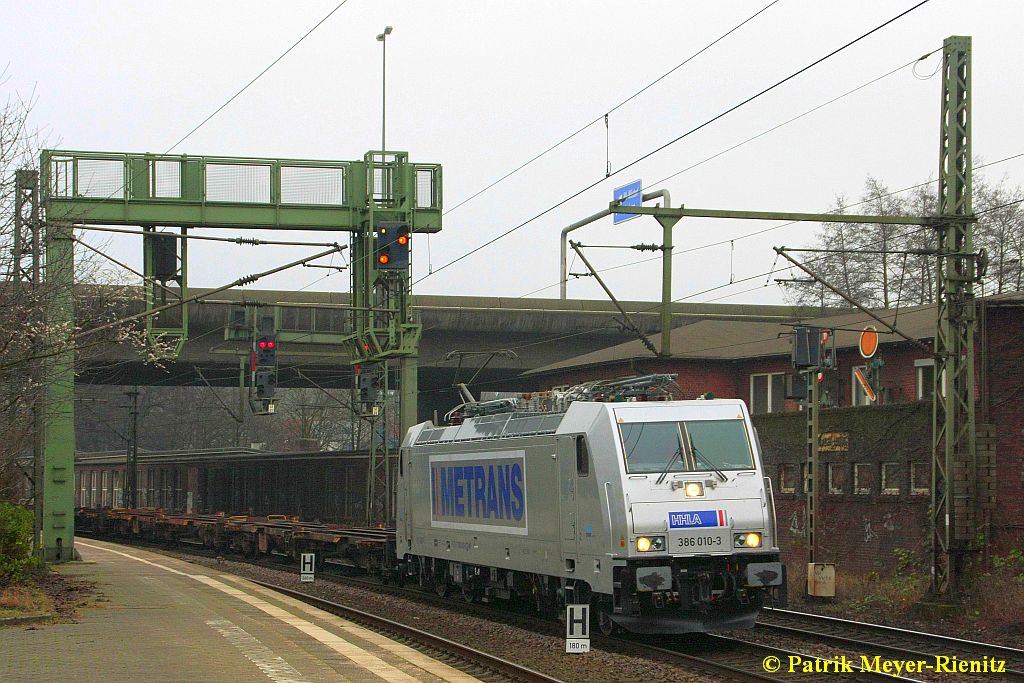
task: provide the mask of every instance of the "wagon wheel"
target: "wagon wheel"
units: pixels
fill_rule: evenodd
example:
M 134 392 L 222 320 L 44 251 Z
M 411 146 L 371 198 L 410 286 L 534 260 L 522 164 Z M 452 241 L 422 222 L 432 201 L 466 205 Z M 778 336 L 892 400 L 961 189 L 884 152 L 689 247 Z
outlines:
M 534 575 L 531 582 L 531 597 L 534 610 L 539 614 L 543 615 L 547 613 L 549 606 L 545 596 L 542 584 L 540 578 Z
M 443 598 L 447 595 L 448 589 L 447 578 L 444 573 L 438 573 L 434 578 L 434 591 L 438 596 Z
M 476 602 L 480 596 L 480 590 L 467 583 L 463 583 L 461 587 L 462 598 L 468 603 Z
M 615 633 L 618 628 L 607 611 L 603 609 L 599 609 L 598 614 L 598 626 L 600 631 L 604 636 L 609 637 Z

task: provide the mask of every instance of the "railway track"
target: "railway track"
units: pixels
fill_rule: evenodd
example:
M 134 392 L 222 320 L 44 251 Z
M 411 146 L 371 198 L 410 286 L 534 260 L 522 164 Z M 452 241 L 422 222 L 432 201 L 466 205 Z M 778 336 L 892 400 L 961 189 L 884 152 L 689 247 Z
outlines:
M 707 634 L 695 634 L 691 636 L 674 637 L 669 644 L 656 646 L 645 643 L 646 648 L 716 675 L 741 680 L 776 681 L 820 681 L 824 679 L 831 681 L 917 681 L 913 678 L 893 676 L 851 665 L 845 671 L 832 660 L 782 648 L 754 643 L 726 636 Z M 791 672 L 789 667 L 791 656 L 802 664 Z M 631 636 L 627 641 L 635 642 Z
M 849 671 L 837 670 L 835 660 L 811 654 L 721 635 L 695 634 L 684 636 L 620 636 L 606 638 L 595 633 L 591 636 L 595 647 L 656 658 L 723 679 L 742 681 L 816 681 L 826 677 L 835 681 L 919 680 L 908 676 L 899 677 L 863 668 L 855 661 L 849 662 Z M 844 646 L 858 654 L 876 650 L 899 654 L 899 659 L 924 658 L 933 659 L 936 654 L 980 657 L 983 648 L 991 658 L 998 651 L 1011 675 L 1020 675 L 1009 666 L 1023 651 L 972 641 L 778 609 L 768 609 L 758 627 L 806 640 L 817 640 Z M 410 642 L 439 658 L 454 657 L 464 665 L 452 664 L 479 677 L 465 662 L 490 674 L 489 680 L 553 681 L 557 679 L 510 662 L 396 622 L 289 588 L 260 581 L 253 581 L 261 585 Z M 491 620 L 498 616 L 494 609 L 477 604 L 462 603 L 457 593 L 444 598 L 422 589 L 381 584 L 378 580 L 325 570 L 317 576 L 330 581 L 407 598 L 449 610 L 458 605 L 458 611 Z M 501 621 L 549 635 L 561 635 L 559 623 L 519 611 L 501 613 Z M 209 558 L 216 555 L 185 543 L 173 548 L 147 543 L 149 547 L 168 549 Z M 280 561 L 245 558 L 245 562 L 262 568 L 281 570 L 293 569 Z M 810 670 L 789 671 L 790 656 L 808 665 Z M 932 647 L 913 649 L 909 641 L 931 639 Z M 771 671 L 764 665 L 774 658 L 779 664 L 778 671 Z M 963 645 L 977 646 L 975 650 L 967 650 Z M 454 648 L 465 648 L 465 653 L 456 652 Z
M 1024 680 L 1024 650 L 998 645 L 924 632 L 909 630 L 833 617 L 767 607 L 757 622 L 757 629 L 826 642 L 860 651 L 876 652 L 888 656 L 896 654 L 900 660 L 921 659 L 934 662 L 936 657 L 955 657 L 959 661 L 1005 661 L 1005 678 Z
M 628 650 L 648 657 L 654 656 L 721 679 L 741 681 L 821 681 L 826 663 L 834 667 L 830 660 L 808 654 L 716 635 L 672 636 L 668 645 L 653 645 L 650 637 L 606 637 L 591 634 L 596 647 Z M 409 598 L 447 609 L 453 609 L 453 598 L 444 598 L 421 590 L 390 585 L 385 587 L 378 582 L 358 577 L 322 573 L 327 580 Z M 916 681 L 912 678 L 891 676 L 870 671 L 854 666 L 851 672 L 830 673 L 829 679 L 839 681 Z M 560 631 L 559 623 L 522 613 L 515 613 L 515 624 L 543 633 Z M 327 610 L 322 604 L 336 605 L 297 591 L 257 581 L 255 582 Z M 476 604 L 459 604 L 459 611 L 470 611 L 484 618 L 495 619 L 495 610 Z M 788 668 L 789 657 L 796 657 L 812 666 L 818 661 L 817 671 L 789 673 Z M 765 662 L 773 657 L 780 663 L 780 670 L 773 672 L 765 669 Z M 263 567 L 274 568 L 274 563 L 260 563 Z M 523 680 L 556 680 L 549 678 Z M 503 613 L 503 620 L 507 621 L 507 614 Z M 665 636 L 657 639 L 664 642 Z

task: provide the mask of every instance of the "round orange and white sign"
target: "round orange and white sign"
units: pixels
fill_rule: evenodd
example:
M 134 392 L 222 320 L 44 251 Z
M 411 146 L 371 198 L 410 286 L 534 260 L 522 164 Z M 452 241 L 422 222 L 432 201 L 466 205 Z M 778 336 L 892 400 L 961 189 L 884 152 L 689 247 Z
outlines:
M 862 357 L 866 359 L 873 357 L 877 350 L 878 346 L 878 334 L 875 326 L 869 326 L 861 332 L 859 343 L 859 350 Z

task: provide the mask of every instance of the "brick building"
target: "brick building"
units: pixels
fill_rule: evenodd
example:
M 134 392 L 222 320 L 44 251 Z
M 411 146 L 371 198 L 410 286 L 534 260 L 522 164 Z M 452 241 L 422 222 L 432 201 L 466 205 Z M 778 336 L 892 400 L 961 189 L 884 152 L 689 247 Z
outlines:
M 891 566 L 894 548 L 908 549 L 924 558 L 930 546 L 928 514 L 930 502 L 933 360 L 931 353 L 896 335 L 880 332 L 877 359 L 882 359 L 878 402 L 870 402 L 852 370 L 865 364 L 857 349 L 859 331 L 870 324 L 882 327 L 861 312 L 798 321 L 807 325 L 834 329 L 837 369 L 824 373 L 820 429 L 823 434 L 819 484 L 818 561 L 833 561 L 848 572 L 884 570 Z M 792 327 L 775 323 L 707 320 L 672 329 L 672 358 L 656 358 L 637 340 L 569 359 L 527 373 L 540 388 L 558 388 L 591 380 L 652 373 L 677 373 L 677 399 L 689 399 L 709 391 L 719 398 L 742 398 L 751 410 L 765 454 L 765 465 L 776 494 L 781 546 L 786 559 L 794 569 L 806 560 L 804 505 L 805 420 L 797 402 L 786 398 L 786 375 L 792 373 L 791 356 Z M 978 424 L 993 424 L 996 469 L 995 505 L 978 524 L 978 534 L 989 534 L 996 553 L 1024 544 L 1024 292 L 979 298 L 976 355 Z M 932 305 L 875 313 L 907 335 L 931 347 L 937 313 Z M 659 337 L 650 337 L 659 348 Z

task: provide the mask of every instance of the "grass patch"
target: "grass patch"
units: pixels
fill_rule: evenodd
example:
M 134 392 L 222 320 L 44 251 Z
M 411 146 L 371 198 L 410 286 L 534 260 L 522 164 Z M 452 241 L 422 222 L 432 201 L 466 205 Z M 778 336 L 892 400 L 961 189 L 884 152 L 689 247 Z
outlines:
M 53 611 L 53 604 L 44 591 L 32 585 L 15 585 L 0 590 L 0 619 L 19 617 L 50 613 Z

